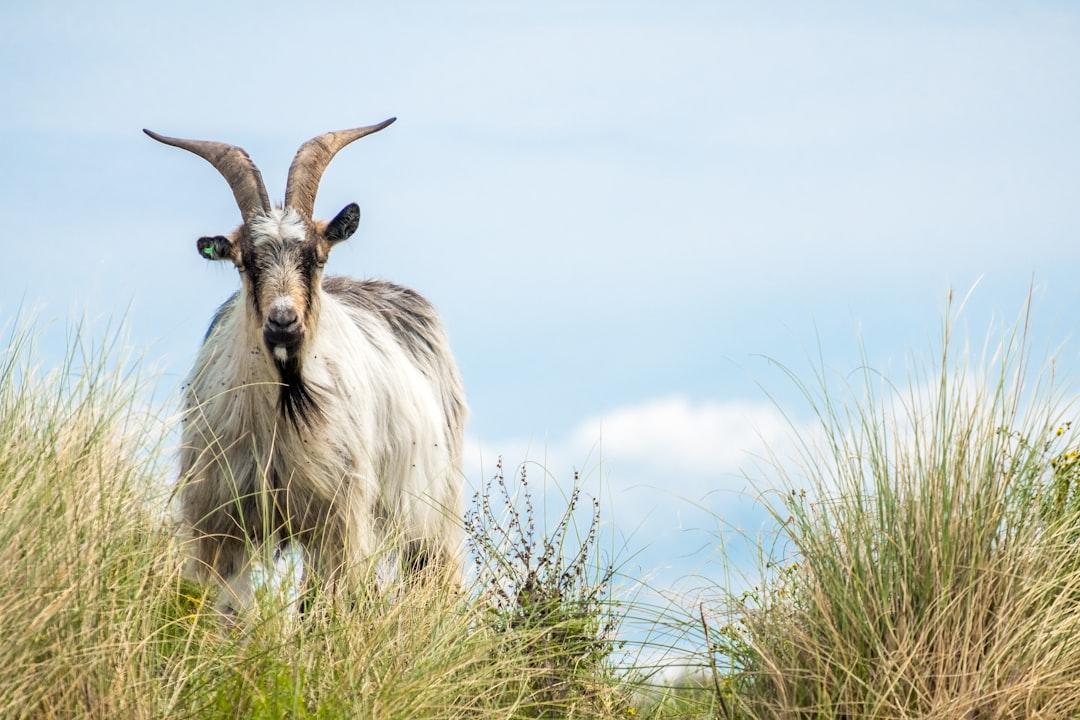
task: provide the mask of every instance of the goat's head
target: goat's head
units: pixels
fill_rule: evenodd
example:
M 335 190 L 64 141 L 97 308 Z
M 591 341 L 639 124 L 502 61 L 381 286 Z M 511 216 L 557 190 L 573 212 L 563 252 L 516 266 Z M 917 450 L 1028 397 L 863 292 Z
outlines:
M 320 179 L 329 162 L 339 150 L 355 140 L 384 128 L 393 122 L 392 118 L 376 125 L 323 134 L 308 141 L 300 147 L 289 169 L 283 208 L 272 209 L 260 172 L 243 149 L 223 143 L 166 137 L 148 130 L 143 131 L 157 141 L 187 150 L 207 160 L 224 176 L 231 188 L 242 215 L 243 224 L 228 236 L 201 237 L 197 242 L 198 253 L 207 259 L 231 261 L 240 272 L 253 310 L 262 322 L 262 336 L 268 350 L 280 365 L 295 364 L 306 334 L 315 321 L 318 284 L 331 247 L 351 236 L 357 228 L 360 212 L 356 203 L 349 204 L 329 222 L 315 221 L 312 216 Z

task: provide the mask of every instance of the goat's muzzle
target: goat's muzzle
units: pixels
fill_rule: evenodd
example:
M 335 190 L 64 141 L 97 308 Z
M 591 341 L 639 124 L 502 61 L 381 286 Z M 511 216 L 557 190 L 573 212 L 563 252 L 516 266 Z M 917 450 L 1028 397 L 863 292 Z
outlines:
M 279 362 L 284 362 L 295 356 L 303 339 L 303 328 L 295 309 L 290 305 L 275 303 L 265 320 L 263 328 L 264 341 L 271 352 Z

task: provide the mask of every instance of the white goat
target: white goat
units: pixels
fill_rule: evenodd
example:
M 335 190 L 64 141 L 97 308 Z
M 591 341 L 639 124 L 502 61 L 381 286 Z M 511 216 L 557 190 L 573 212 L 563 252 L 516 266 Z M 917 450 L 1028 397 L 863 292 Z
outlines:
M 430 303 L 409 289 L 381 281 L 322 276 L 330 248 L 351 236 L 359 224 L 359 206 L 350 203 L 329 224 L 311 218 L 319 182 L 328 162 L 345 144 L 390 125 L 392 119 L 377 125 L 321 135 L 302 145 L 289 169 L 284 205 L 272 209 L 259 171 L 241 148 L 221 143 L 170 138 L 145 130 L 153 139 L 193 152 L 211 163 L 229 181 L 244 222 L 231 235 L 199 238 L 196 249 L 207 259 L 231 261 L 239 271 L 242 288 L 222 305 L 211 322 L 187 385 L 179 493 L 182 516 L 193 537 L 192 570 L 197 579 L 215 578 L 223 587 L 221 609 L 232 614 L 252 601 L 253 552 L 265 543 L 299 542 L 304 549 L 306 587 L 314 580 L 326 588 L 359 590 L 357 570 L 388 540 L 397 541 L 404 570 L 415 573 L 431 563 L 457 580 L 460 539 L 461 459 L 466 409 L 462 385 L 443 327 Z

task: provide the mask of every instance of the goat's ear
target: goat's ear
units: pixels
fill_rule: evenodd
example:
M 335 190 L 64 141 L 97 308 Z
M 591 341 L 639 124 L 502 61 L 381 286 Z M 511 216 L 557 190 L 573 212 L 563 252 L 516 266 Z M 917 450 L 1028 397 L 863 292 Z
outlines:
M 234 243 L 229 238 L 222 236 L 215 236 L 213 237 L 202 237 L 197 240 L 197 249 L 200 255 L 205 258 L 211 260 L 234 260 Z
M 324 233 L 326 240 L 332 244 L 346 240 L 355 232 L 358 226 L 360 215 L 360 209 L 356 203 L 350 203 L 332 220 L 327 224 Z

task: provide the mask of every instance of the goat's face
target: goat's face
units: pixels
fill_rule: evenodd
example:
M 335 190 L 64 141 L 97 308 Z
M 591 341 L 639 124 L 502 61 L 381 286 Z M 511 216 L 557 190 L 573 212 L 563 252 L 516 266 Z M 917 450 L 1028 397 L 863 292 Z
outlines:
M 339 150 L 358 139 L 389 126 L 395 118 L 374 125 L 324 133 L 302 144 L 289 168 L 283 208 L 272 209 L 260 172 L 243 149 L 226 143 L 168 137 L 144 129 L 151 139 L 189 151 L 210 162 L 228 182 L 245 223 L 230 236 L 201 237 L 196 245 L 200 254 L 208 259 L 232 261 L 243 275 L 244 291 L 261 326 L 264 344 L 282 369 L 282 378 L 290 387 L 297 376 L 303 343 L 317 322 L 321 270 L 332 246 L 354 234 L 360 216 L 356 204 L 347 205 L 329 224 L 311 220 L 319 183 L 325 168 Z
M 332 246 L 350 237 L 356 230 L 360 214 L 357 204 L 349 204 L 331 222 L 306 222 L 299 213 L 289 208 L 272 210 L 245 223 L 230 236 L 202 237 L 197 242 L 198 252 L 207 259 L 232 261 L 240 271 L 251 308 L 261 325 L 262 338 L 268 351 L 280 365 L 298 360 L 305 337 L 314 331 L 318 312 L 318 293 L 323 269 Z

